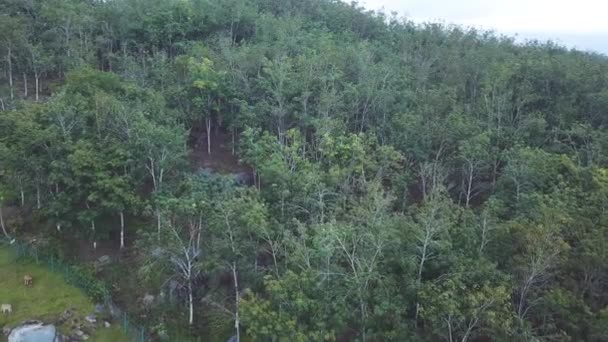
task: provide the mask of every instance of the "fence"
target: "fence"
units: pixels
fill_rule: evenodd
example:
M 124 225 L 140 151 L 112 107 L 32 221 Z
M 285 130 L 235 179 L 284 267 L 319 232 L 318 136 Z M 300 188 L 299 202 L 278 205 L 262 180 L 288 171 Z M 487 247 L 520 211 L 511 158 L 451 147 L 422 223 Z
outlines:
M 119 323 L 122 330 L 136 342 L 147 342 L 151 341 L 147 329 L 129 318 L 129 316 L 112 301 L 110 293 L 106 287 L 98 280 L 91 275 L 85 273 L 57 258 L 52 255 L 43 254 L 35 247 L 25 243 L 17 241 L 8 242 L 5 238 L 0 237 L 0 246 L 10 247 L 15 251 L 13 262 L 19 262 L 25 260 L 31 260 L 40 265 L 43 265 L 53 272 L 61 274 L 67 283 L 81 289 L 89 296 L 96 301 L 101 301 L 109 311 L 114 320 Z

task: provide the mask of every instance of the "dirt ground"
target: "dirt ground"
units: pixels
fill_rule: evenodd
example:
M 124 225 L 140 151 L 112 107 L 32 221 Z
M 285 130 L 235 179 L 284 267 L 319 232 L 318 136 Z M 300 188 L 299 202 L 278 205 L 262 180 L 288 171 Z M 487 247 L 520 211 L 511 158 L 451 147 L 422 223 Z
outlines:
M 207 138 L 205 129 L 192 130 L 191 139 L 192 143 L 190 147 L 189 155 L 192 167 L 196 170 L 204 168 L 209 169 L 222 174 L 245 172 L 251 171 L 251 168 L 239 160 L 238 156 L 233 153 L 233 144 L 231 134 L 221 129 L 212 131 L 211 138 L 211 154 L 208 154 L 207 147 Z

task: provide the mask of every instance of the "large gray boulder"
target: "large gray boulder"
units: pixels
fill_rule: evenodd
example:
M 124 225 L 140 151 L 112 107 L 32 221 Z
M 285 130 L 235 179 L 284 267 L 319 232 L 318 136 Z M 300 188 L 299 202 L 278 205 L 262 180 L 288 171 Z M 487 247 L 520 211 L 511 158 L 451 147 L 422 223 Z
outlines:
M 61 342 L 61 338 L 58 334 L 57 329 L 52 325 L 46 325 L 41 322 L 32 321 L 30 322 L 26 322 L 22 325 L 13 329 L 8 337 L 8 342 Z
M 254 178 L 252 173 L 250 172 L 238 172 L 240 173 L 233 174 L 233 176 L 237 185 L 242 186 L 250 186 L 254 185 Z

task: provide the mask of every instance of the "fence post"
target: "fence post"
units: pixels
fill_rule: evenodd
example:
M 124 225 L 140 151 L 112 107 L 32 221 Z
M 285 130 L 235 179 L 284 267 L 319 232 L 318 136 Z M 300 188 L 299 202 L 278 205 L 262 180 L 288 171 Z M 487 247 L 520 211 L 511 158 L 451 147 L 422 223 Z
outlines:
M 48 256 L 42 253 L 43 264 L 52 271 L 61 273 L 65 281 L 69 284 L 77 287 L 86 292 L 91 297 L 91 289 L 97 290 L 93 282 L 77 273 L 67 264 L 63 263 L 61 258 L 55 258 L 52 254 Z M 127 314 L 118 307 L 115 314 L 115 308 L 111 300 L 111 294 L 107 287 L 103 286 L 101 296 L 110 310 L 111 315 L 118 323 L 122 320 L 123 331 L 128 336 L 142 342 L 147 342 L 147 336 L 145 327 L 141 327 L 136 324 L 131 326 Z M 13 247 L 12 262 L 15 263 L 25 258 L 28 263 L 33 258 L 37 265 L 41 263 L 38 249 L 24 243 L 16 242 Z M 0 246 L 5 242 L 0 236 Z

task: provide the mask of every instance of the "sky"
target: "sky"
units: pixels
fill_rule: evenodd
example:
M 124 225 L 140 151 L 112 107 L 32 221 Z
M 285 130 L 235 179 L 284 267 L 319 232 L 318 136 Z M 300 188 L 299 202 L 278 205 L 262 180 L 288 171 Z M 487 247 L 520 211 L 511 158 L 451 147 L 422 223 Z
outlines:
M 519 42 L 527 39 L 552 40 L 568 47 L 586 51 L 593 51 L 608 54 L 608 0 L 423 0 L 359 0 L 366 8 L 376 10 L 383 9 L 387 14 L 395 11 L 411 20 L 418 22 L 443 22 L 449 24 L 457 24 L 490 30 L 516 37 Z

